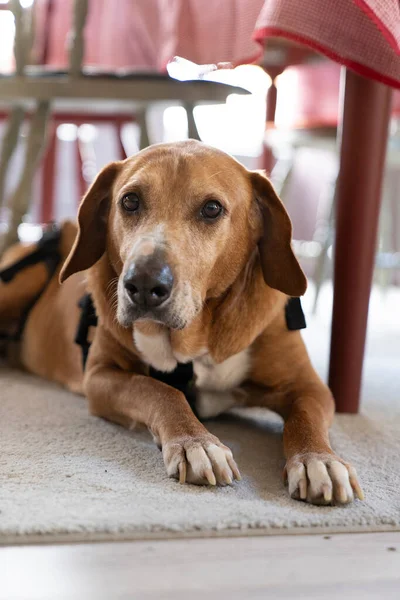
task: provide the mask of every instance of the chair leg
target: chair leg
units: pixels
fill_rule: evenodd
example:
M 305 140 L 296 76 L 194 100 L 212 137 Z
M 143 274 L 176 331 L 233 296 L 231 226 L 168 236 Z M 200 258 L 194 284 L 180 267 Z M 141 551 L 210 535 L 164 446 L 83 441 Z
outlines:
M 123 127 L 121 123 L 117 123 L 116 125 L 115 123 L 115 128 L 117 139 L 117 143 L 119 151 L 119 158 L 120 160 L 124 160 L 128 157 L 127 156 L 125 148 L 122 137 L 122 127 Z
M 21 177 L 9 203 L 11 214 L 9 229 L 0 242 L 0 253 L 14 243 L 18 241 L 18 227 L 27 211 L 29 207 L 33 179 L 45 145 L 47 123 L 50 111 L 50 105 L 48 101 L 43 101 L 38 104 L 37 109 L 31 120 L 30 130 L 28 138 L 25 159 Z
M 382 194 L 382 201 L 381 212 L 378 231 L 378 252 L 375 277 L 376 282 L 380 289 L 383 300 L 386 296 L 392 276 L 392 270 L 386 261 L 391 254 L 395 251 L 392 245 L 393 236 L 392 232 L 394 219 L 394 215 L 392 213 L 387 178 L 384 183 Z
M 137 109 L 137 111 L 135 114 L 136 118 L 136 122 L 138 123 L 140 131 L 139 150 L 143 150 L 150 145 L 149 133 L 147 125 L 147 108 Z
M 334 293 L 329 384 L 335 398 L 338 412 L 358 412 L 369 302 L 374 263 L 381 194 L 381 190 L 391 104 L 391 89 L 347 70 L 346 76 L 342 126 L 340 168 L 337 186 L 336 242 L 334 272 Z
M 184 107 L 186 111 L 188 124 L 188 139 L 194 139 L 200 141 L 201 140 L 194 117 L 194 113 L 195 103 L 185 102 Z
M 19 133 L 24 117 L 24 108 L 17 106 L 12 109 L 7 121 L 0 154 L 0 210 L 5 204 L 4 200 L 5 184 L 8 169 L 10 161 L 18 143 Z
M 76 166 L 76 170 L 78 189 L 79 200 L 78 205 L 87 191 L 88 185 L 85 179 L 84 172 L 84 161 L 82 157 L 81 141 L 80 140 L 78 135 L 74 143 L 75 147 Z
M 42 196 L 40 210 L 40 223 L 48 223 L 53 220 L 54 216 L 55 188 L 55 183 L 57 148 L 57 126 L 52 123 L 49 135 L 48 144 L 43 162 L 42 177 Z
M 335 205 L 335 196 L 336 180 L 330 184 L 331 193 L 330 191 L 330 204 L 329 214 L 326 225 L 326 231 L 325 238 L 323 241 L 320 253 L 316 260 L 316 263 L 313 276 L 315 287 L 315 292 L 312 311 L 313 316 L 317 313 L 318 302 L 322 286 L 324 282 L 326 273 L 326 267 L 329 249 L 332 243 L 334 227 Z
M 272 78 L 271 84 L 267 92 L 266 107 L 266 126 L 269 127 L 274 126 L 277 101 L 277 89 L 274 78 L 275 72 L 270 74 Z M 265 170 L 269 176 L 275 165 L 275 160 L 272 148 L 264 141 L 261 162 L 261 168 Z

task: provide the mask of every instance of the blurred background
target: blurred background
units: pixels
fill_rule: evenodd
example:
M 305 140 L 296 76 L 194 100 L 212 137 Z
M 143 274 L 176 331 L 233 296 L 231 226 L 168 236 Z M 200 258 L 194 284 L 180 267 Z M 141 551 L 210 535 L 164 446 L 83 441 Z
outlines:
M 13 227 L 23 241 L 39 239 L 42 224 L 75 217 L 80 198 L 101 167 L 111 160 L 128 156 L 151 143 L 196 137 L 231 154 L 249 168 L 266 168 L 292 219 L 295 250 L 311 282 L 304 304 L 315 330 L 325 333 L 308 339 L 321 370 L 326 372 L 332 297 L 332 266 L 335 225 L 335 193 L 339 161 L 340 103 L 343 92 L 342 65 L 316 50 L 318 43 L 301 44 L 294 34 L 282 35 L 274 21 L 286 15 L 271 13 L 274 2 L 259 0 L 220 0 L 208 3 L 197 0 L 43 0 L 0 0 L 0 138 L 2 142 L 0 161 L 0 225 L 3 236 L 13 239 Z M 400 274 L 400 92 L 395 89 L 393 96 L 377 239 L 370 323 L 371 344 L 368 355 L 376 358 L 389 351 L 388 361 L 400 355 L 400 321 L 398 317 Z

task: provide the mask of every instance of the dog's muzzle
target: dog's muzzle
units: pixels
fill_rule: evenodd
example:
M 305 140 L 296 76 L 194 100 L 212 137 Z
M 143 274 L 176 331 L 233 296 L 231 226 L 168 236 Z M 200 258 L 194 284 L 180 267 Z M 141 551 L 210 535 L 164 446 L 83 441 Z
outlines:
M 117 315 L 119 323 L 124 327 L 129 327 L 134 322 L 140 320 L 148 320 L 160 323 L 171 329 L 182 329 L 192 320 L 195 314 L 191 292 L 189 284 L 182 284 L 178 279 L 176 273 L 170 265 L 164 249 L 156 249 L 156 251 L 148 254 L 142 253 L 131 256 L 125 265 L 123 272 L 119 279 L 118 288 L 118 308 Z

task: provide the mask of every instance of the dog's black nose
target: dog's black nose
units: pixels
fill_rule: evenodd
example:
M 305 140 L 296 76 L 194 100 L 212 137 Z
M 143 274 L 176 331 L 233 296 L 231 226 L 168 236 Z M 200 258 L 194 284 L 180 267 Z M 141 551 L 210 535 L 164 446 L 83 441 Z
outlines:
M 149 307 L 149 308 L 161 306 L 170 296 L 172 291 L 174 280 L 172 272 L 169 266 L 165 264 L 161 264 L 157 261 L 140 260 L 131 264 L 125 275 L 123 280 L 124 286 L 129 296 L 133 303 L 142 308 Z

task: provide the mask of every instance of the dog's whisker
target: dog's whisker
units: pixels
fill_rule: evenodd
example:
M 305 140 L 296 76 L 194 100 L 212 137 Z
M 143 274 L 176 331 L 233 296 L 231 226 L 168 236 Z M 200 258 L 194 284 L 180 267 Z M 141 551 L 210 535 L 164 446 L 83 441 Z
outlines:
M 115 278 L 112 278 L 108 284 L 107 284 L 105 292 L 107 296 L 110 292 L 112 287 L 117 283 L 119 278 L 117 277 L 113 277 Z M 117 291 L 116 289 L 115 291 Z

